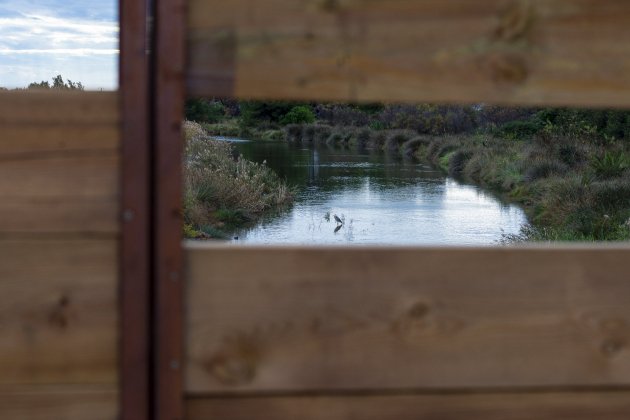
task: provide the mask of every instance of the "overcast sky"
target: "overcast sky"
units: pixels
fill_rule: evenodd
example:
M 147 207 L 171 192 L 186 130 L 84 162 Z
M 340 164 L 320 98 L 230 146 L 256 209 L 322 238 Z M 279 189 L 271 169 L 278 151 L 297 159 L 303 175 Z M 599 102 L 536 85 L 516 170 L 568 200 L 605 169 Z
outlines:
M 117 2 L 109 0 L 0 0 L 0 86 L 9 88 L 25 87 L 32 82 L 45 80 L 50 81 L 55 75 L 60 74 L 66 79 L 83 83 L 87 89 L 115 89 L 117 85 L 118 39 Z

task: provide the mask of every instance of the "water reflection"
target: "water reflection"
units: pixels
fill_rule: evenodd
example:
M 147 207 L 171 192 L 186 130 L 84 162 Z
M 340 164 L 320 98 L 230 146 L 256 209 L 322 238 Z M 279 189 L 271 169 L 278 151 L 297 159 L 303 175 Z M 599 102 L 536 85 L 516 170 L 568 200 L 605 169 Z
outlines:
M 264 220 L 256 226 L 238 232 L 239 242 L 261 244 L 373 244 L 400 245 L 491 245 L 497 243 L 503 233 L 517 233 L 526 220 L 523 211 L 516 206 L 503 204 L 496 198 L 474 186 L 464 185 L 423 164 L 401 160 L 397 157 L 369 151 L 358 152 L 344 149 L 294 147 L 285 143 L 257 142 L 242 142 L 234 145 L 248 159 L 260 162 L 264 161 L 292 184 L 300 187 L 295 204 L 290 210 Z M 335 220 L 335 214 L 341 221 Z

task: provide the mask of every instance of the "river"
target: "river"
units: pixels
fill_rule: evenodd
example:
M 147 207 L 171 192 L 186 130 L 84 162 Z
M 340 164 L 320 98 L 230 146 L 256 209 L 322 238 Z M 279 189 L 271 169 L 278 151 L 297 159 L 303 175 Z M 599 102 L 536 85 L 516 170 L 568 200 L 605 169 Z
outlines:
M 265 218 L 256 225 L 235 232 L 233 242 L 252 244 L 348 245 L 352 244 L 375 245 L 419 245 L 464 246 L 496 245 L 504 234 L 516 234 L 527 221 L 523 210 L 515 205 L 503 203 L 495 196 L 478 187 L 460 182 L 425 164 L 377 152 L 324 147 L 308 147 L 280 142 L 246 141 L 233 141 L 235 148 L 247 159 L 266 164 L 298 189 L 295 202 L 291 208 Z M 336 222 L 335 216 L 344 222 Z

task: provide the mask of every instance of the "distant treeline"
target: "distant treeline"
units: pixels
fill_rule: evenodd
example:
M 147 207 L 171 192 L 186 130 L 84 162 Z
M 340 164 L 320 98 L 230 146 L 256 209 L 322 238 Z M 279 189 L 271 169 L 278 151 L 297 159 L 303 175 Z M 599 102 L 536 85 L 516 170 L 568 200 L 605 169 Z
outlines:
M 13 90 L 49 90 L 53 89 L 56 90 L 75 90 L 82 91 L 85 89 L 84 85 L 80 82 L 74 82 L 70 79 L 64 80 L 60 74 L 52 78 L 52 82 L 47 81 L 33 82 L 29 84 L 26 88 L 18 88 Z M 0 90 L 10 90 L 0 86 Z
M 374 130 L 388 130 L 397 129 L 412 130 L 419 134 L 434 135 L 459 134 L 470 134 L 478 132 L 488 132 L 504 138 L 520 139 L 534 135 L 552 126 L 562 127 L 565 132 L 611 140 L 630 139 L 630 111 L 616 110 L 595 110 L 560 108 L 531 108 L 478 105 L 378 104 L 302 103 L 279 101 L 246 101 L 197 99 L 186 102 L 186 119 L 211 124 L 236 119 L 240 128 L 275 129 L 291 124 L 318 123 L 336 127 L 365 127 Z

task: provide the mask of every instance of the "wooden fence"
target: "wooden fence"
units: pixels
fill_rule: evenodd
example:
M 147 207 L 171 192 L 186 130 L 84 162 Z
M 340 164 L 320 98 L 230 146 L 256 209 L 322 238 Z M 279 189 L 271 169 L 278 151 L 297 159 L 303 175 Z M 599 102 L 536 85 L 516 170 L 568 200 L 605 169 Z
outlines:
M 630 245 L 599 246 L 575 245 L 515 248 L 244 248 L 180 242 L 181 141 L 180 132 L 185 85 L 189 94 L 278 99 L 480 102 L 535 105 L 630 106 L 630 3 L 624 0 L 439 0 L 288 0 L 250 1 L 184 0 L 157 0 L 149 10 L 141 2 L 121 1 L 121 92 L 64 94 L 0 91 L 0 419 L 336 419 L 630 419 Z M 154 30 L 151 61 L 146 59 L 148 29 Z M 154 11 L 155 27 L 148 25 L 147 10 Z
M 118 311 L 117 307 L 119 227 L 117 213 L 119 190 L 119 117 L 116 94 L 64 94 L 8 92 L 0 95 L 0 294 L 0 419 L 76 418 L 113 419 L 117 414 L 118 366 Z

